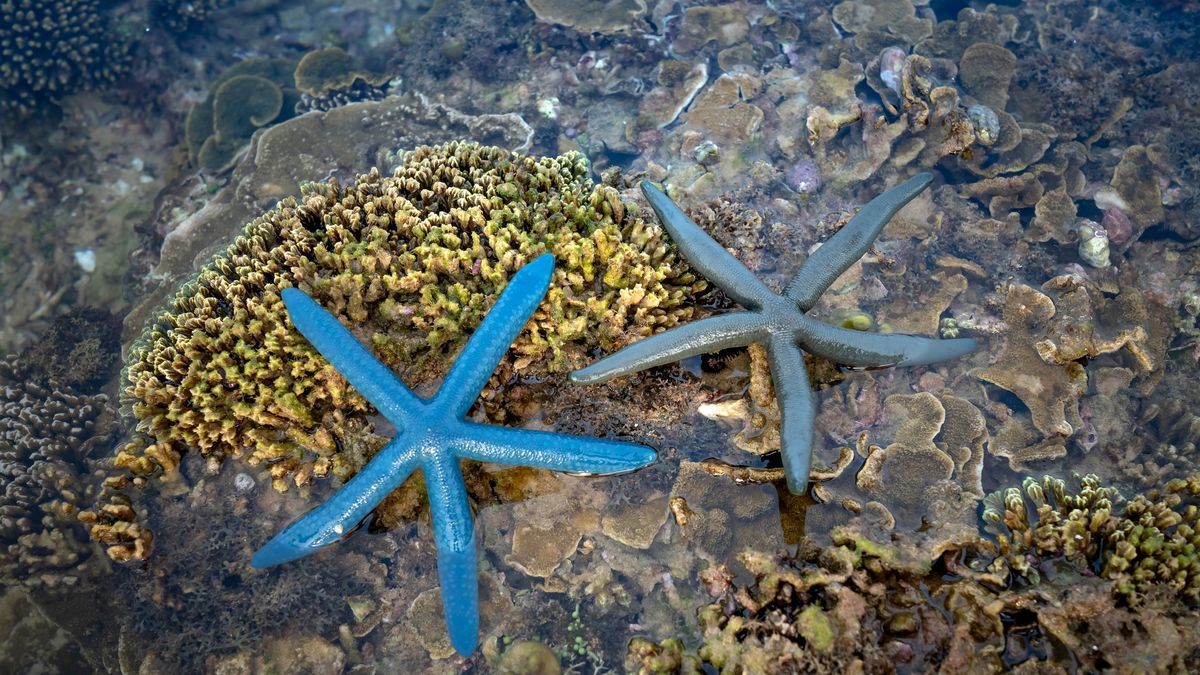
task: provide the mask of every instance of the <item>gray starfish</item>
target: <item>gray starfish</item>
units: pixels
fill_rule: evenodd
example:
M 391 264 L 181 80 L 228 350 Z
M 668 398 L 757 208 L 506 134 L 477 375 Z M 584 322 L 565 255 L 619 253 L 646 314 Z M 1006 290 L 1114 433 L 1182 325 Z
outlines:
M 968 338 L 941 340 L 901 334 L 868 333 L 834 327 L 806 316 L 826 289 L 868 249 L 892 216 L 933 181 L 929 173 L 919 174 L 868 202 L 850 222 L 811 255 L 780 294 L 775 293 L 683 213 L 661 190 L 643 181 L 641 190 L 691 266 L 749 311 L 730 312 L 680 326 L 642 340 L 570 375 L 575 383 L 596 383 L 700 354 L 756 343 L 765 344 L 781 415 L 781 453 L 789 490 L 799 495 L 805 491 L 809 476 L 814 432 L 815 404 L 800 348 L 848 367 L 875 367 L 931 364 L 955 358 L 975 350 L 976 341 Z

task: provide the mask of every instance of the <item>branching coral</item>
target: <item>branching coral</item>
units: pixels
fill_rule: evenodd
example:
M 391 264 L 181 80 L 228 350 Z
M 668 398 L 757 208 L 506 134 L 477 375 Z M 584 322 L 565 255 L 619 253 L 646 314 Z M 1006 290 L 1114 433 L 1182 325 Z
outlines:
M 1095 570 L 1104 578 L 1116 581 L 1115 589 L 1122 596 L 1144 596 L 1159 584 L 1168 587 L 1190 605 L 1200 604 L 1200 558 L 1196 552 L 1200 545 L 1200 509 L 1194 502 L 1200 494 L 1200 476 L 1169 480 L 1164 487 L 1136 496 L 1122 509 L 1113 508 L 1117 498 L 1115 490 L 1102 486 L 1095 474 L 1083 477 L 1078 495 L 1067 491 L 1065 481 L 1047 476 L 1040 482 L 1027 477 L 1021 489 L 1011 488 L 987 496 L 983 516 L 998 543 L 1001 556 L 992 566 L 1002 574 L 1006 565 L 1023 578 L 1036 582 L 1041 578 L 1036 566 L 1046 560 L 1062 557 L 1081 570 Z M 1029 503 L 1034 506 L 1036 518 L 1030 518 Z
M 0 109 L 7 107 L 25 114 L 70 94 L 115 81 L 125 69 L 125 44 L 116 35 L 102 13 L 97 0 L 10 0 L 0 4 Z
M 0 581 L 4 584 L 45 585 L 70 584 L 99 563 L 76 518 L 80 509 L 89 505 L 92 497 L 86 480 L 85 457 L 111 440 L 115 427 L 105 396 L 82 396 L 52 381 L 44 386 L 29 381 L 27 371 L 18 359 L 0 360 L 0 487 L 4 488 L 0 509 Z
M 145 436 L 126 447 L 116 462 L 140 476 L 171 469 L 181 451 L 196 447 L 215 465 L 228 456 L 246 456 L 252 464 L 269 463 L 278 489 L 332 473 L 344 478 L 356 471 L 361 461 L 348 459 L 340 449 L 359 435 L 348 422 L 369 412 L 368 404 L 289 326 L 279 290 L 298 285 L 357 331 L 389 366 L 407 374 L 409 381 L 428 380 L 473 329 L 517 268 L 540 253 L 552 251 L 559 261 L 544 307 L 501 364 L 501 374 L 559 371 L 582 361 L 588 348 L 616 349 L 631 339 L 691 318 L 689 295 L 703 288 L 658 229 L 628 210 L 613 187 L 591 185 L 581 154 L 539 159 L 472 144 L 458 143 L 412 151 L 392 178 L 369 172 L 347 188 L 333 183 L 307 184 L 300 200 L 287 199 L 248 226 L 242 236 L 209 263 L 156 320 L 129 358 L 127 399 Z

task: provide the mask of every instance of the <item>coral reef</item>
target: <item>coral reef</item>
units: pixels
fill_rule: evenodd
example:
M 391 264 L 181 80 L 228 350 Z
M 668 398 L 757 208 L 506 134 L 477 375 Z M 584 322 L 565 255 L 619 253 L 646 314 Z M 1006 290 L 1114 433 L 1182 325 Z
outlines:
M 77 584 L 81 578 L 104 569 L 107 563 L 87 540 L 77 518 L 80 510 L 91 505 L 96 487 L 88 476 L 87 459 L 106 451 L 117 430 L 113 412 L 104 395 L 81 395 L 51 379 L 43 384 L 34 383 L 20 358 L 0 359 L 0 484 L 3 488 L 3 501 L 0 507 L 0 580 L 4 585 L 49 586 Z
M 1200 539 L 1196 532 L 1200 513 L 1194 501 L 1200 493 L 1200 475 L 1172 479 L 1163 486 L 1137 496 L 1119 509 L 1114 504 L 1117 498 L 1115 490 L 1101 486 L 1096 475 L 1083 476 L 1078 494 L 1068 491 L 1065 481 L 1047 476 L 1040 482 L 1028 477 L 1021 486 L 990 494 L 985 500 L 984 518 L 990 532 L 997 538 L 1000 555 L 989 569 L 1004 577 L 1010 572 L 1036 584 L 1055 559 L 1063 559 L 1081 572 L 1095 569 L 1102 578 L 1113 580 L 1116 593 L 1138 599 L 1165 587 L 1191 606 L 1200 605 L 1200 559 L 1196 554 Z
M 23 376 L 37 383 L 45 384 L 51 380 L 82 393 L 91 394 L 97 393 L 116 371 L 119 361 L 120 348 L 119 339 L 120 326 L 117 317 L 102 308 L 81 307 L 55 318 L 40 339 L 22 354 Z
M 286 59 L 258 57 L 244 60 L 225 70 L 211 86 L 207 97 L 189 112 L 185 124 L 186 140 L 192 162 L 202 168 L 214 171 L 227 168 L 248 143 L 252 134 L 259 128 L 286 120 L 294 114 L 299 95 L 293 74 L 296 64 Z
M 1026 509 L 1018 490 L 1010 499 L 1013 509 L 984 512 L 990 524 L 1005 519 L 1015 527 L 1013 539 L 1000 539 L 1007 552 L 996 558 L 985 543 L 966 539 L 932 560 L 910 562 L 893 544 L 881 543 L 852 526 L 834 528 L 831 545 L 822 547 L 805 540 L 793 554 L 774 556 L 749 548 L 737 555 L 737 565 L 754 575 L 753 583 L 738 583 L 729 565 L 711 565 L 698 575 L 712 602 L 696 611 L 701 635 L 695 653 L 673 637 L 659 642 L 636 636 L 628 645 L 625 665 L 628 673 L 700 672 L 707 666 L 725 673 L 748 672 L 841 671 L 849 667 L 869 672 L 932 667 L 944 672 L 1001 672 L 1023 663 L 1045 661 L 1051 649 L 1063 651 L 1055 656 L 1096 669 L 1182 668 L 1200 658 L 1191 640 L 1200 624 L 1183 603 L 1195 602 L 1190 542 L 1195 506 L 1182 506 L 1181 496 L 1195 494 L 1197 480 L 1179 481 L 1128 504 L 1125 517 L 1110 516 L 1109 491 L 1087 478 L 1079 496 L 1065 493 L 1062 481 L 1047 478 L 1044 483 L 1026 482 L 1026 493 L 1041 500 L 1038 510 L 1046 524 L 1020 523 Z M 1124 553 L 1094 547 L 1100 540 L 1088 533 L 1094 523 L 1107 524 Z M 1004 565 L 1024 555 L 1024 576 Z M 1128 635 L 1143 636 L 1153 644 L 1128 644 Z M 1091 571 L 1104 559 L 1103 581 Z M 1009 573 L 1017 573 L 1024 584 L 1010 584 Z M 1105 637 L 1105 630 L 1120 630 L 1122 638 Z M 1043 483 L 1057 494 L 1041 493 Z M 1137 602 L 1126 604 L 1135 589 Z
M 389 366 L 423 382 L 475 326 L 515 269 L 541 252 L 552 251 L 559 260 L 544 314 L 515 344 L 501 373 L 558 371 L 577 363 L 594 344 L 608 349 L 691 317 L 690 295 L 704 286 L 676 256 L 660 230 L 631 213 L 610 186 L 592 186 L 586 179 L 587 166 L 579 155 L 537 159 L 470 144 L 454 144 L 412 151 L 393 177 L 365 174 L 354 185 L 308 184 L 300 201 L 289 199 L 248 226 L 242 236 L 186 286 L 152 325 L 129 359 L 127 398 L 149 442 L 127 445 L 117 462 L 140 476 L 171 468 L 180 452 L 195 447 L 216 465 L 225 457 L 245 455 L 252 464 L 268 462 L 278 489 L 332 473 L 345 479 L 360 465 L 340 450 L 365 433 L 349 423 L 368 412 L 367 403 L 286 324 L 279 288 L 304 285 L 321 304 L 351 323 Z
M 71 94 L 115 83 L 127 69 L 127 44 L 115 31 L 99 0 L 11 0 L 0 4 L 0 82 L 0 112 L 6 109 L 25 114 L 30 114 Z

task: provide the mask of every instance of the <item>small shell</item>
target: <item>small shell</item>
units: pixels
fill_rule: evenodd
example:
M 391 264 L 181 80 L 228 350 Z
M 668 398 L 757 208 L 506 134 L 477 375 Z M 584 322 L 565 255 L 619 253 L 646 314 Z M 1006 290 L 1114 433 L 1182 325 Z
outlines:
M 977 104 L 967 107 L 967 116 L 975 131 L 977 141 L 982 145 L 989 146 L 994 144 L 998 139 L 1000 128 L 999 118 L 995 111 L 984 105 Z
M 1080 241 L 1078 250 L 1081 259 L 1087 264 L 1097 268 L 1104 268 L 1110 266 L 1110 252 L 1108 236 L 1104 229 L 1094 225 L 1088 220 L 1079 225 L 1078 230 Z

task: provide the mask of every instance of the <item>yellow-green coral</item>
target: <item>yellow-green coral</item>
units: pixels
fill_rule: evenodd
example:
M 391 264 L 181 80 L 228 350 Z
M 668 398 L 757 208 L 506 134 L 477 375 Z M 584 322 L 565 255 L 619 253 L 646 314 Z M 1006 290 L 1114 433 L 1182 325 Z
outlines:
M 636 338 L 690 319 L 694 306 L 688 298 L 704 286 L 678 257 L 660 228 L 628 210 L 612 186 L 592 186 L 585 157 L 575 152 L 554 158 L 533 158 L 467 142 L 413 150 L 391 178 L 372 171 L 345 188 L 335 182 L 307 184 L 299 200 L 288 199 L 248 225 L 242 235 L 180 291 L 148 330 L 128 360 L 126 398 L 145 437 L 126 446 L 116 462 L 139 476 L 173 468 L 181 451 L 197 447 L 214 465 L 229 456 L 245 456 L 252 464 L 270 463 L 277 490 L 331 473 L 344 477 L 356 471 L 361 460 L 348 460 L 340 449 L 370 408 L 292 327 L 278 294 L 283 287 L 299 286 L 341 319 L 390 366 L 413 379 L 430 379 L 481 319 L 514 271 L 546 250 L 559 260 L 550 291 L 501 370 L 551 372 L 577 367 L 594 347 L 612 350 Z
M 1029 559 L 1063 557 L 1081 569 L 1096 569 L 1102 577 L 1116 581 L 1116 591 L 1125 597 L 1146 594 L 1155 584 L 1165 584 L 1191 605 L 1200 604 L 1200 508 L 1194 503 L 1200 495 L 1200 473 L 1185 479 L 1173 479 L 1163 487 L 1135 497 L 1122 509 L 1114 510 L 1115 490 L 1101 486 L 1095 475 L 1083 476 L 1079 495 L 1068 494 L 1063 480 L 1047 476 L 1040 482 L 1027 477 L 1022 489 L 1012 488 L 985 497 L 984 517 L 998 542 L 1003 561 L 1017 573 L 1036 582 L 1040 576 Z M 1026 498 L 1036 506 L 1036 521 L 1030 518 Z

